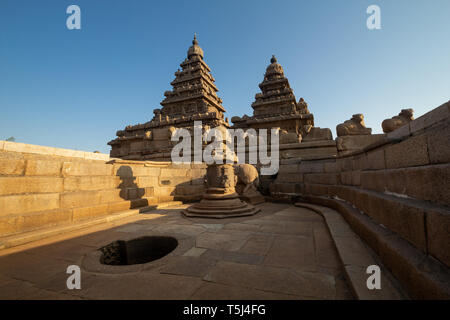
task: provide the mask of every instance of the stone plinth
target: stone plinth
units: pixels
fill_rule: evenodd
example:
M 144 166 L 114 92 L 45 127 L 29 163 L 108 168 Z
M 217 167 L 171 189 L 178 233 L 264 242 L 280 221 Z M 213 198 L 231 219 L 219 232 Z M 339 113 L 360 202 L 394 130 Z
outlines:
M 354 151 L 361 150 L 366 147 L 381 140 L 385 138 L 386 134 L 375 134 L 373 135 L 353 135 L 343 136 L 336 138 L 337 148 L 339 155 L 344 155 Z
M 207 173 L 207 182 L 208 188 L 201 201 L 182 211 L 183 214 L 189 217 L 227 218 L 228 217 L 246 216 L 256 214 L 259 210 L 259 209 L 239 199 L 239 195 L 235 192 L 235 186 L 237 181 L 237 177 L 234 173 L 234 169 L 232 164 L 213 164 L 208 166 Z

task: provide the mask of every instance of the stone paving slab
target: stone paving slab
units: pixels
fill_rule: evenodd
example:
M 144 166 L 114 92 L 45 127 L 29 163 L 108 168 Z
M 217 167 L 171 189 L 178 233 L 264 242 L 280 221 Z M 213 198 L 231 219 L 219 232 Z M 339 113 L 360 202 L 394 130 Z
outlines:
M 331 299 L 335 297 L 335 282 L 332 276 L 322 274 L 297 272 L 283 268 L 266 267 L 228 262 L 221 261 L 216 264 L 214 269 L 203 279 L 207 281 L 229 285 L 255 289 L 278 293 L 295 295 L 305 297 L 323 299 Z
M 302 297 L 294 295 L 280 294 L 278 293 L 240 287 L 221 284 L 209 282 L 204 282 L 198 289 L 190 298 L 196 300 L 206 300 L 212 297 L 217 300 L 304 300 L 308 297 Z
M 324 206 L 315 205 L 306 203 L 296 203 L 295 205 L 299 207 L 312 209 L 322 215 L 330 232 L 340 260 L 344 267 L 344 273 L 348 281 L 349 286 L 356 297 L 362 300 L 397 300 L 406 298 L 405 294 L 400 289 L 394 278 L 375 256 L 375 254 L 355 233 L 349 226 L 339 212 Z M 369 290 L 366 282 L 369 275 L 367 273 L 367 266 L 378 266 L 382 272 L 381 281 L 381 290 Z M 331 254 L 327 254 L 328 259 Z M 325 249 L 320 251 L 324 253 Z M 319 237 L 323 235 L 321 232 Z
M 186 218 L 179 212 L 187 205 L 155 210 L 127 218 L 121 223 L 108 224 L 109 228 L 97 226 L 87 233 L 79 231 L 55 237 L 54 242 L 49 238 L 19 247 L 0 255 L 0 297 L 17 299 L 187 299 L 353 299 L 350 288 L 344 277 L 344 267 L 341 263 L 331 236 L 322 217 L 314 211 L 285 204 L 265 203 L 257 205 L 262 211 L 254 216 L 215 220 L 200 218 Z M 104 272 L 98 258 L 98 248 L 112 241 L 150 235 L 165 235 L 175 236 L 179 241 L 179 248 L 162 259 L 138 266 L 115 267 L 116 272 Z M 82 268 L 82 290 L 69 290 L 65 287 L 67 278 L 66 269 L 68 264 L 79 264 Z M 81 261 L 86 261 L 86 257 L 90 257 L 89 263 L 101 266 L 85 269 Z
M 314 241 L 312 237 L 296 236 L 276 236 L 272 246 L 265 258 L 264 265 L 296 269 L 313 272 L 317 271 L 316 257 L 315 254 Z

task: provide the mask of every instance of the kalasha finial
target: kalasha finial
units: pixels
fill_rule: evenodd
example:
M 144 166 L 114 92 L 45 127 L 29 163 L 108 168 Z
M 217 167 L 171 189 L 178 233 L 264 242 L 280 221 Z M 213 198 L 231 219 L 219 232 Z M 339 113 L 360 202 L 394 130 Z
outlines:
M 270 61 L 272 62 L 270 63 L 276 63 L 277 62 L 277 58 L 276 60 L 275 55 L 272 55 L 272 57 Z
M 198 42 L 196 37 L 196 33 L 194 33 L 194 38 L 192 42 L 193 45 L 198 45 Z

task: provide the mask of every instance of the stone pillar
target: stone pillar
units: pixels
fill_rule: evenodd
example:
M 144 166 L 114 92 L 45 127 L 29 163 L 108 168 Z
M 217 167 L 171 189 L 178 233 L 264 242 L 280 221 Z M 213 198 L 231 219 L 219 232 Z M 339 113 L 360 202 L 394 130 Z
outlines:
M 208 187 L 201 201 L 182 211 L 185 216 L 192 217 L 199 217 L 222 218 L 253 215 L 261 210 L 239 199 L 239 195 L 236 193 L 235 188 L 237 181 L 237 177 L 234 172 L 234 168 L 232 164 L 212 164 L 207 166 L 207 185 Z

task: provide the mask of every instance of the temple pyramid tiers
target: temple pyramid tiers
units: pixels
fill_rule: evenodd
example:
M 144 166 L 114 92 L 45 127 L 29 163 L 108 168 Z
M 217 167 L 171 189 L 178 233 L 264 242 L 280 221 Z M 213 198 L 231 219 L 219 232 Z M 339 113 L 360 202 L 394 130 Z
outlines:
M 177 142 L 170 141 L 172 133 L 176 128 L 184 128 L 193 131 L 194 121 L 202 121 L 203 128 L 211 128 L 219 126 L 229 127 L 228 120 L 224 118 L 225 109 L 222 105 L 222 99 L 217 96 L 218 89 L 214 83 L 215 79 L 211 74 L 211 68 L 203 61 L 204 53 L 197 40 L 195 35 L 191 46 L 188 50 L 186 59 L 180 64 L 181 70 L 179 68 L 175 73 L 175 79 L 171 82 L 172 90 L 164 93 L 165 99 L 160 103 L 162 108 L 153 110 L 154 116 L 152 120 L 143 124 L 129 125 L 123 130 L 117 131 L 117 138 L 108 143 L 112 148 L 110 155 L 118 158 L 137 160 L 170 160 L 170 153 L 172 148 Z
M 309 111 L 307 102 L 301 97 L 297 102 L 296 98 L 282 67 L 273 55 L 264 75 L 264 80 L 258 85 L 262 92 L 255 95 L 255 100 L 252 104 L 253 112 L 253 116 L 232 117 L 233 128 L 239 128 L 268 129 L 279 128 L 280 142 L 280 154 L 281 158 L 293 158 L 306 155 L 311 154 L 308 150 L 291 150 L 294 149 L 303 149 L 311 147 L 316 148 L 313 153 L 319 151 L 319 154 L 336 155 L 336 150 L 335 143 L 332 139 L 331 129 L 322 129 L 314 126 L 314 115 Z M 324 147 L 327 149 L 318 150 L 317 147 Z M 311 142 L 306 145 L 305 142 Z
M 255 95 L 255 100 L 251 105 L 254 110 L 252 117 L 245 116 L 241 118 L 233 116 L 232 121 L 235 127 L 270 128 L 275 127 L 279 127 L 289 132 L 302 133 L 304 124 L 314 126 L 314 117 L 309 111 L 306 103 L 302 98 L 298 103 L 288 80 L 284 75 L 283 67 L 278 63 L 276 58 L 272 55 L 271 63 L 267 68 L 265 73 L 263 82 L 258 85 L 262 92 Z

